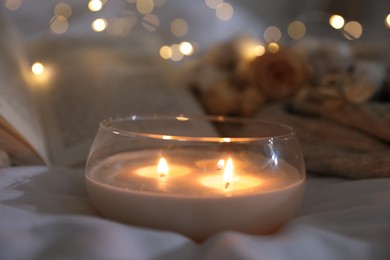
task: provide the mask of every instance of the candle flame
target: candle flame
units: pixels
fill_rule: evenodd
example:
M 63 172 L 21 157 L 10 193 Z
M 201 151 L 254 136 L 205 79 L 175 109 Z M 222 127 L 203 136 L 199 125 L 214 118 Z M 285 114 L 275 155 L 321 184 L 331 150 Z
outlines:
M 224 169 L 224 174 L 223 176 L 225 185 L 225 189 L 228 189 L 231 184 L 232 184 L 233 180 L 233 163 L 232 158 L 229 158 L 226 164 L 225 171 Z
M 168 174 L 168 165 L 166 159 L 163 157 L 161 157 L 161 159 L 159 161 L 157 169 L 157 172 L 160 177 L 166 177 Z

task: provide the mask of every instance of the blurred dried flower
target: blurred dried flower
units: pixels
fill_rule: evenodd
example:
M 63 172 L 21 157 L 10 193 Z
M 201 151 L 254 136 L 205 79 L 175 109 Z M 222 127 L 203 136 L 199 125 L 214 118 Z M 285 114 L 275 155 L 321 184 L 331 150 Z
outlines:
M 284 47 L 274 54 L 269 52 L 262 56 L 256 58 L 251 65 L 251 71 L 253 74 L 253 78 L 254 82 L 260 90 L 266 96 L 271 99 L 280 99 L 290 97 L 298 93 L 303 88 L 308 85 L 310 77 L 310 68 L 304 57 L 299 54 L 288 47 Z

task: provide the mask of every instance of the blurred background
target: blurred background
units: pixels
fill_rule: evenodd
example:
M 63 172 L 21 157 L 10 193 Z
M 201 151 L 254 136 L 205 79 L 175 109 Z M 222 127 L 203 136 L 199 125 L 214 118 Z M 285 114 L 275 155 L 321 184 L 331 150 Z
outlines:
M 1 10 L 5 15 L 18 29 L 26 42 L 38 41 L 43 38 L 82 37 L 109 37 L 115 40 L 133 39 L 143 34 L 153 37 L 156 44 L 151 51 L 159 53 L 162 58 L 178 62 L 208 47 L 213 43 L 227 39 L 239 32 L 250 34 L 268 44 L 272 42 L 288 43 L 312 36 L 331 37 L 347 41 L 374 41 L 390 38 L 390 1 L 386 0 L 367 1 L 361 0 L 354 1 L 350 0 L 337 1 L 327 0 L 317 0 L 311 1 L 305 0 L 291 1 L 283 0 L 263 1 L 248 1 L 205 0 L 191 1 L 167 0 L 92 0 L 88 1 L 68 0 L 57 1 L 39 0 L 32 1 L 22 0 L 3 0 Z

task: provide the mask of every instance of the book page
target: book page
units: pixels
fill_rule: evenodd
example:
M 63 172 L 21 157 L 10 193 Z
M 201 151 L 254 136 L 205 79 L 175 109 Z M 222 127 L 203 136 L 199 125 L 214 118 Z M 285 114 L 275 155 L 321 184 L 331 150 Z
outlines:
M 49 69 L 55 72 L 45 86 L 36 89 L 37 97 L 45 124 L 47 139 L 50 148 L 52 161 L 58 165 L 72 165 L 86 159 L 88 153 L 101 120 L 115 116 L 127 116 L 135 114 L 151 115 L 156 114 L 168 115 L 189 114 L 203 114 L 203 110 L 194 98 L 186 89 L 174 86 L 167 76 L 166 65 L 161 58 L 149 55 L 125 46 L 114 46 L 96 42 L 87 44 L 63 41 L 40 46 L 35 52 L 45 58 L 43 61 Z M 211 128 L 206 130 L 212 132 Z
M 42 160 L 48 164 L 48 159 L 42 133 L 39 122 L 32 105 L 27 86 L 26 73 L 26 63 L 23 49 L 12 29 L 0 15 L 0 32 L 1 36 L 0 41 L 0 115 L 3 121 L 0 125 L 3 131 L 15 131 L 18 133 L 9 133 L 9 136 L 18 137 L 21 144 L 25 144 L 29 146 L 27 149 L 33 153 L 27 156 L 31 157 L 37 156 L 41 158 L 36 160 L 26 159 L 27 162 L 43 163 Z M 18 159 L 14 161 L 15 157 L 10 156 L 14 163 L 19 163 L 23 161 L 21 154 L 27 155 L 26 151 L 24 151 L 18 155 Z M 4 143 L 7 142 L 7 147 L 12 147 L 11 140 L 3 140 Z M 16 155 L 18 150 L 12 149 L 11 155 Z M 14 144 L 18 147 L 22 146 Z M 6 139 L 6 136 L 1 137 Z

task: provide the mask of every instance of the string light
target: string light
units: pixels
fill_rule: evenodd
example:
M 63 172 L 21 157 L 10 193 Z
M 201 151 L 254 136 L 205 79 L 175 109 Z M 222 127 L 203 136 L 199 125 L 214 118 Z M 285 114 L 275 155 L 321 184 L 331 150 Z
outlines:
M 44 70 L 44 68 L 43 64 L 39 62 L 35 62 L 32 66 L 31 69 L 33 73 L 34 74 L 38 76 L 43 74 Z
M 205 4 L 210 8 L 212 9 L 216 9 L 219 5 L 223 3 L 223 0 L 205 0 Z
M 217 18 L 221 20 L 222 21 L 227 21 L 231 19 L 233 15 L 234 11 L 233 7 L 231 4 L 224 2 L 220 4 L 219 4 L 216 9 L 216 14 Z
M 50 22 L 50 28 L 52 31 L 53 32 L 57 34 L 61 34 L 65 33 L 68 29 L 69 25 L 68 20 L 66 17 L 62 16 L 54 16 Z
M 294 21 L 290 23 L 288 27 L 288 34 L 292 39 L 297 40 L 303 39 L 306 33 L 306 27 L 304 23 L 300 21 Z
M 21 6 L 22 2 L 21 0 L 5 0 L 4 4 L 5 8 L 7 8 L 9 10 L 14 11 L 16 10 Z
M 390 29 L 390 15 L 389 13 L 385 19 L 385 23 L 386 27 Z
M 152 14 L 146 14 L 143 18 L 142 23 L 143 27 L 149 31 L 152 32 L 156 31 L 159 25 L 160 25 L 160 21 L 158 17 L 156 15 Z
M 341 29 L 344 25 L 345 21 L 343 17 L 339 15 L 332 15 L 329 20 L 330 25 L 334 28 L 337 29 Z
M 178 44 L 175 44 L 171 45 L 172 54 L 170 58 L 174 61 L 178 61 L 182 60 L 183 56 L 183 55 L 180 51 L 180 45 Z
M 189 28 L 187 21 L 181 18 L 176 18 L 178 19 L 174 19 L 171 24 L 170 29 L 173 35 L 177 36 L 178 37 L 182 37 L 186 35 L 187 35 L 188 31 L 188 26 Z
M 265 53 L 265 47 L 262 45 L 257 45 L 254 49 L 254 54 L 257 56 L 263 56 Z
M 143 1 L 137 0 L 136 5 L 137 11 L 142 14 L 147 14 L 152 13 L 154 8 L 154 4 L 153 0 L 141 0 Z
M 170 59 L 172 56 L 172 50 L 170 46 L 165 46 L 167 45 L 163 46 L 160 49 L 160 56 L 164 59 Z
M 355 40 L 360 38 L 362 34 L 363 29 L 360 23 L 356 21 L 351 21 L 347 23 L 346 23 L 343 29 L 343 33 L 346 38 L 350 40 Z
M 72 9 L 70 5 L 66 3 L 62 2 L 61 2 L 57 4 L 54 9 L 54 14 L 57 16 L 62 16 L 68 18 L 70 17 L 72 13 Z
M 99 0 L 90 0 L 88 4 L 88 7 L 90 11 L 95 12 L 100 11 L 102 9 L 103 5 L 103 3 Z
M 271 26 L 267 28 L 266 29 L 264 32 L 264 40 L 269 43 L 274 42 L 276 42 L 280 40 L 281 38 L 281 32 L 279 28 L 275 26 Z
M 194 50 L 192 45 L 190 44 L 192 43 L 186 42 L 182 42 L 179 47 L 180 51 L 183 55 L 189 56 L 192 55 Z
M 278 44 L 276 43 L 271 43 L 269 44 L 268 45 L 268 51 L 271 53 L 276 53 L 278 52 L 280 48 Z
M 94 20 L 92 23 L 92 29 L 97 32 L 101 32 L 105 30 L 107 26 L 107 20 L 103 18 L 101 18 Z

